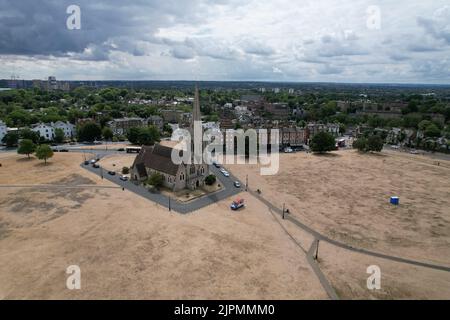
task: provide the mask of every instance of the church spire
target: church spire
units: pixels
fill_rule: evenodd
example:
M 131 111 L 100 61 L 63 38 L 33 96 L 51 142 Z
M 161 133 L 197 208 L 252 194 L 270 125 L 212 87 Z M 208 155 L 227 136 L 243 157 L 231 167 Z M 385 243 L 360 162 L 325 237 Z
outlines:
M 195 121 L 201 121 L 200 105 L 199 96 L 198 86 L 196 83 L 195 88 L 195 94 L 193 110 L 192 123 L 193 126 L 194 122 Z

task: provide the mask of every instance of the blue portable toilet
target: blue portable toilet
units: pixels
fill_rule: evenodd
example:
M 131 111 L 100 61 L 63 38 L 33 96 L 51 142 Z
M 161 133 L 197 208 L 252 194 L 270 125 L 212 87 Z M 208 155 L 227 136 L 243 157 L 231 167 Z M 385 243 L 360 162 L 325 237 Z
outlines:
M 394 205 L 399 205 L 399 197 L 395 196 L 390 198 L 390 203 Z

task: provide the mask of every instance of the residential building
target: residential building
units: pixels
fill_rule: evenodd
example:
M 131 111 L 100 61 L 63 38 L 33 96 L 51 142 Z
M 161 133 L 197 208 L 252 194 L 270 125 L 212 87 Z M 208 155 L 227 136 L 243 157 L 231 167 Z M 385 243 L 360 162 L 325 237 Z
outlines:
M 289 117 L 290 115 L 290 111 L 287 103 L 266 103 L 264 107 L 265 107 L 265 111 L 271 114 L 272 114 L 273 118 L 276 119 L 285 119 Z
M 75 137 L 76 133 L 76 129 L 75 125 L 74 125 L 69 122 L 67 122 L 57 121 L 56 123 L 52 124 L 52 126 L 54 129 L 58 129 L 56 128 L 63 130 L 65 138 L 71 138 Z
M 39 123 L 32 126 L 31 130 L 38 133 L 40 137 L 45 139 L 46 140 L 53 140 L 55 136 L 55 132 L 54 128 L 52 124 Z
M 162 130 L 164 125 L 164 121 L 162 117 L 156 115 L 152 115 L 154 116 L 151 116 L 147 119 L 148 125 L 152 125 L 157 127 L 160 130 Z
M 305 144 L 306 142 L 306 131 L 304 128 L 296 127 L 291 127 L 287 128 L 282 128 L 280 133 L 281 137 L 280 136 L 282 146 L 301 146 Z
M 3 121 L 0 120 L 0 144 L 1 144 L 4 137 L 7 134 L 8 130 L 8 129 L 6 125 Z
M 116 134 L 123 135 L 127 133 L 130 128 L 137 127 L 142 127 L 147 126 L 147 120 L 137 117 L 133 117 L 135 118 L 125 118 L 115 119 L 107 123 L 115 135 Z

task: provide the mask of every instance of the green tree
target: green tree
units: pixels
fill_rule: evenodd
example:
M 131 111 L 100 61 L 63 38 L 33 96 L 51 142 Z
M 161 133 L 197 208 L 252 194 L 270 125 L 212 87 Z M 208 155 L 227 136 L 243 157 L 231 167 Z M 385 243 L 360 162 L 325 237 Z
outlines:
M 13 132 L 9 132 L 3 137 L 2 141 L 6 144 L 7 147 L 14 147 L 18 145 L 19 135 L 17 132 L 11 131 Z
M 213 185 L 216 181 L 216 176 L 212 174 L 210 175 L 208 175 L 205 179 L 205 184 L 208 185 Z
M 30 159 L 30 154 L 31 154 L 36 150 L 36 146 L 31 139 L 22 139 L 19 145 L 19 147 L 17 151 L 18 154 L 26 154 Z
M 381 152 L 381 151 L 383 147 L 383 141 L 381 137 L 377 135 L 371 135 L 367 140 L 367 147 L 368 151 L 370 151 Z
M 148 178 L 147 183 L 148 184 L 153 186 L 156 188 L 160 188 L 163 184 L 163 176 L 159 173 L 155 172 Z
M 130 143 L 134 144 L 138 144 L 138 140 L 140 132 L 140 128 L 138 127 L 133 127 L 129 129 L 127 133 L 127 139 L 128 139 Z
M 369 150 L 367 149 L 368 143 L 367 138 L 363 137 L 362 137 L 360 138 L 359 138 L 353 142 L 353 147 L 361 152 L 366 152 Z
M 310 147 L 313 152 L 321 153 L 328 152 L 334 150 L 335 150 L 335 141 L 334 136 L 327 132 L 318 132 L 312 139 L 310 143 Z
M 163 127 L 163 132 L 168 133 L 166 134 L 171 135 L 173 131 L 171 126 L 167 123 L 165 123 Z
M 55 134 L 54 141 L 57 143 L 63 143 L 65 139 L 65 135 L 63 129 L 59 128 L 56 128 L 55 130 Z
M 31 130 L 32 129 L 26 128 L 21 130 L 20 135 L 22 139 L 27 139 L 32 140 L 32 142 L 36 144 L 38 143 L 40 138 L 39 133 Z
M 130 170 L 129 167 L 124 166 L 122 169 L 122 174 L 127 175 L 125 174 L 129 174 Z
M 87 123 L 78 128 L 78 140 L 81 141 L 86 141 L 91 142 L 101 138 L 102 132 L 100 126 L 94 122 L 87 122 Z
M 441 136 L 441 131 L 434 123 L 430 123 L 426 128 L 424 133 L 426 137 L 432 137 L 436 138 Z
M 114 135 L 112 129 L 108 127 L 104 127 L 102 131 L 103 138 L 106 140 L 112 140 L 112 139 Z
M 152 145 L 160 140 L 160 134 L 158 129 L 154 126 L 150 126 L 148 127 L 139 127 L 131 128 L 128 133 L 127 135 L 128 139 L 132 144 L 147 145 Z
M 36 150 L 36 155 L 38 159 L 46 161 L 45 162 L 45 164 L 47 163 L 47 159 L 51 158 L 53 156 L 53 152 L 51 148 L 47 145 L 43 144 L 39 146 L 38 146 Z

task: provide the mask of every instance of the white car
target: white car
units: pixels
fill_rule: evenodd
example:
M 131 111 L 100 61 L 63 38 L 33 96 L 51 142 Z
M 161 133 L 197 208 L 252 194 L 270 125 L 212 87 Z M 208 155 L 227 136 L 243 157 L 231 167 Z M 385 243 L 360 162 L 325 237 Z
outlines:
M 223 171 L 222 173 L 225 177 L 229 177 L 230 175 L 227 171 Z

